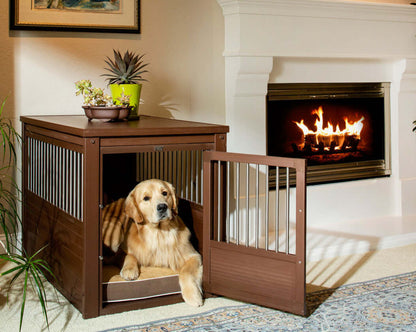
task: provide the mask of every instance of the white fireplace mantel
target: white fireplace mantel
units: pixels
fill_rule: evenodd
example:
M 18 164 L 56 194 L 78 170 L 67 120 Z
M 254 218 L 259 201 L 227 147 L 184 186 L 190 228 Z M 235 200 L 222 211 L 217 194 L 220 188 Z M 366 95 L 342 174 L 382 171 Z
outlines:
M 416 119 L 416 6 L 399 5 L 352 1 L 302 0 L 217 0 L 223 10 L 225 22 L 225 74 L 226 120 L 230 128 L 227 148 L 232 152 L 266 154 L 266 103 L 267 83 L 320 82 L 391 82 L 391 95 L 392 177 L 308 187 L 308 221 L 311 225 L 328 222 L 369 219 L 390 216 L 416 216 L 416 154 L 408 151 L 416 151 L 416 136 L 412 131 L 412 121 Z M 338 203 L 344 199 L 346 195 L 356 209 L 349 209 Z M 322 202 L 328 202 L 334 208 L 330 211 L 322 212 Z
M 222 7 L 225 20 L 225 56 L 268 56 L 351 57 L 394 57 L 399 56 L 414 57 L 416 53 L 416 6 L 357 2 L 353 1 L 301 0 L 217 0 Z

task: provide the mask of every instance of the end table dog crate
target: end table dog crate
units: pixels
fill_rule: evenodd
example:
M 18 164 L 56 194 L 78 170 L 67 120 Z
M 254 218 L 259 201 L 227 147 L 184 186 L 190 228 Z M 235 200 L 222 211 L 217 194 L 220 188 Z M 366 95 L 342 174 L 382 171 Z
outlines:
M 30 255 L 47 244 L 42 254 L 51 266 L 57 279 L 51 283 L 87 318 L 105 314 L 166 304 L 182 301 L 176 275 L 133 282 L 108 282 L 104 266 L 101 227 L 101 212 L 106 204 L 126 195 L 139 181 L 151 178 L 158 178 L 171 182 L 175 187 L 180 201 L 180 214 L 194 235 L 194 244 L 203 255 L 204 273 L 204 288 L 209 293 L 223 295 L 257 303 L 301 314 L 305 314 L 305 160 L 229 154 L 225 153 L 227 126 L 143 116 L 138 120 L 117 122 L 88 121 L 85 116 L 21 116 L 23 127 L 23 246 Z M 268 170 L 272 167 L 287 171 L 287 183 L 276 184 L 275 198 L 269 197 Z M 289 175 L 296 178 L 296 187 L 289 183 Z M 276 202 L 276 209 L 269 206 L 270 201 Z M 253 211 L 263 211 L 252 216 Z M 250 264 L 240 269 L 240 264 Z

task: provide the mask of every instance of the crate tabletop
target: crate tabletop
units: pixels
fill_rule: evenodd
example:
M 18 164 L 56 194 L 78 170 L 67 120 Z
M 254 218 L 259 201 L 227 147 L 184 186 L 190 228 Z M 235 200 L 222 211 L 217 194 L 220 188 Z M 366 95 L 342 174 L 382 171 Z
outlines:
M 87 117 L 83 115 L 45 115 L 43 116 L 21 116 L 20 119 L 24 124 L 40 127 L 82 137 L 112 137 L 135 136 L 177 135 L 215 134 L 229 132 L 229 127 L 225 125 L 212 124 L 148 116 L 143 115 L 137 120 L 126 121 L 106 122 L 95 120 L 89 121 Z

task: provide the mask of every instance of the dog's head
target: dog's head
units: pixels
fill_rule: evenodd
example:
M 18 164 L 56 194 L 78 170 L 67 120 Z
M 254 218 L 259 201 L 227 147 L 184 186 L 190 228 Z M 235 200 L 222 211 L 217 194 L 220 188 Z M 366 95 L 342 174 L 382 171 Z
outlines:
M 158 179 L 151 179 L 139 183 L 130 193 L 126 199 L 125 206 L 125 213 L 138 224 L 145 223 L 149 223 L 156 226 L 163 221 L 168 221 L 178 214 L 177 207 L 177 200 L 173 186 L 169 183 Z

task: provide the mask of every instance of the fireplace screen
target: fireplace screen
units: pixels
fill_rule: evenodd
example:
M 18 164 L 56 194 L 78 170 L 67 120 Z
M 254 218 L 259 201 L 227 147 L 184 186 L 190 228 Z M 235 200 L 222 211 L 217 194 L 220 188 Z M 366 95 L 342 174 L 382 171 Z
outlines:
M 306 158 L 308 162 L 308 183 L 318 183 L 374 177 L 386 176 L 390 175 L 389 144 L 389 83 L 359 83 L 355 84 L 270 84 L 267 100 L 267 155 Z

